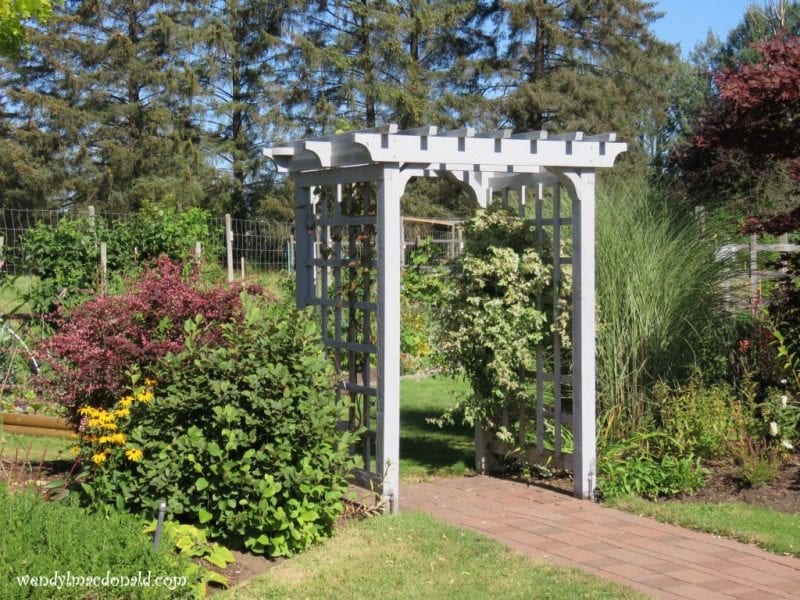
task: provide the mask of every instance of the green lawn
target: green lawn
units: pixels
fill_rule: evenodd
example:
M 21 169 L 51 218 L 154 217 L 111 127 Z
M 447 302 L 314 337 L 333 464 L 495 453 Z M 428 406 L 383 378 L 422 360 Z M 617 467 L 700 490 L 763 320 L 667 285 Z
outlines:
M 652 502 L 636 497 L 628 497 L 605 502 L 607 506 L 654 518 L 660 521 L 741 541 L 755 544 L 769 551 L 779 554 L 788 554 L 800 557 L 800 514 L 790 514 L 770 509 L 739 503 L 725 503 L 719 504 L 667 501 Z
M 31 307 L 22 300 L 23 296 L 27 293 L 37 280 L 35 276 L 21 275 L 16 276 L 9 276 L 0 287 L 0 314 L 5 314 L 17 312 L 25 313 L 31 311 Z
M 446 377 L 427 377 L 419 380 L 405 379 L 401 381 L 401 406 L 400 475 L 403 481 L 417 481 L 436 476 L 450 476 L 461 475 L 474 468 L 473 428 L 459 424 L 442 428 L 425 422 L 427 418 L 440 416 L 445 410 L 471 392 L 467 383 Z
M 283 563 L 242 585 L 218 596 L 222 598 L 248 600 L 300 598 L 306 599 L 338 598 L 457 599 L 479 599 L 496 598 L 505 600 L 545 598 L 571 600 L 576 598 L 621 599 L 644 598 L 638 593 L 579 571 L 538 563 L 484 536 L 454 527 L 420 513 L 405 513 L 398 516 L 376 517 L 348 525 L 331 540 Z
M 32 436 L 6 433 L 0 421 L 0 456 L 9 460 L 16 456 L 21 460 L 27 460 L 31 462 L 38 462 L 44 454 L 46 460 L 74 460 L 69 450 L 77 442 L 68 438 L 40 436 Z

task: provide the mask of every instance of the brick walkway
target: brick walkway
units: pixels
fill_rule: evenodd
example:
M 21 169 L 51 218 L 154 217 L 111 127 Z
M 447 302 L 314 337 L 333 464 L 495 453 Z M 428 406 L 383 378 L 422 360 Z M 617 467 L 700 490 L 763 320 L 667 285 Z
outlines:
M 543 489 L 489 477 L 436 479 L 430 482 L 401 485 L 400 510 L 417 510 L 431 514 L 451 523 L 484 533 L 534 558 L 579 568 L 639 590 L 655 598 L 708 600 L 728 598 L 745 599 L 800 598 L 800 559 L 772 555 L 756 547 L 664 524 Z

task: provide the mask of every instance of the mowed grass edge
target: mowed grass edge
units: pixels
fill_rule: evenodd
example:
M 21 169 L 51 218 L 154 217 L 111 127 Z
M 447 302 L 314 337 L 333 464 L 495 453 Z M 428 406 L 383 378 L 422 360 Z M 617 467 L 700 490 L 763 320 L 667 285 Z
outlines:
M 539 563 L 484 536 L 452 526 L 420 513 L 409 512 L 400 515 L 375 517 L 344 526 L 333 539 L 277 566 L 221 596 L 227 599 L 248 600 L 300 598 L 366 598 L 375 597 L 405 599 L 483 599 L 488 598 L 521 599 L 547 598 L 570 600 L 577 598 L 622 599 L 645 598 L 637 592 L 580 571 Z
M 740 503 L 713 503 L 666 501 L 653 502 L 636 497 L 626 497 L 605 502 L 606 506 L 653 518 L 659 521 L 748 543 L 757 545 L 773 553 L 800 557 L 800 515 L 781 512 L 773 509 Z

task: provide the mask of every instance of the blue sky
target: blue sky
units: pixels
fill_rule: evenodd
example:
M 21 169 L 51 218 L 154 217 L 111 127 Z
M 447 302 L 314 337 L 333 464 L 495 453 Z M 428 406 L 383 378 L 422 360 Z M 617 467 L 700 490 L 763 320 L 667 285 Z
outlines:
M 753 4 L 763 7 L 763 0 L 657 0 L 657 10 L 666 14 L 652 25 L 652 29 L 659 38 L 671 43 L 680 43 L 682 56 L 686 57 L 693 49 L 696 43 L 704 41 L 710 28 L 720 39 L 725 39 L 729 31 L 741 21 L 747 7 Z

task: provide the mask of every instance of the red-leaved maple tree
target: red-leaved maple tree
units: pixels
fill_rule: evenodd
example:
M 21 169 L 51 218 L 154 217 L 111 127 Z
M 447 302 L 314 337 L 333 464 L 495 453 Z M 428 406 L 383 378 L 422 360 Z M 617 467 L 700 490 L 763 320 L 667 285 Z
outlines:
M 800 192 L 800 36 L 780 35 L 770 40 L 752 45 L 762 58 L 753 64 L 742 63 L 735 68 L 719 71 L 714 77 L 719 93 L 703 113 L 690 140 L 677 148 L 674 159 L 683 174 L 689 190 L 705 196 L 739 193 L 747 197 L 747 186 L 755 190 L 759 181 L 779 174 L 792 183 L 790 191 Z

